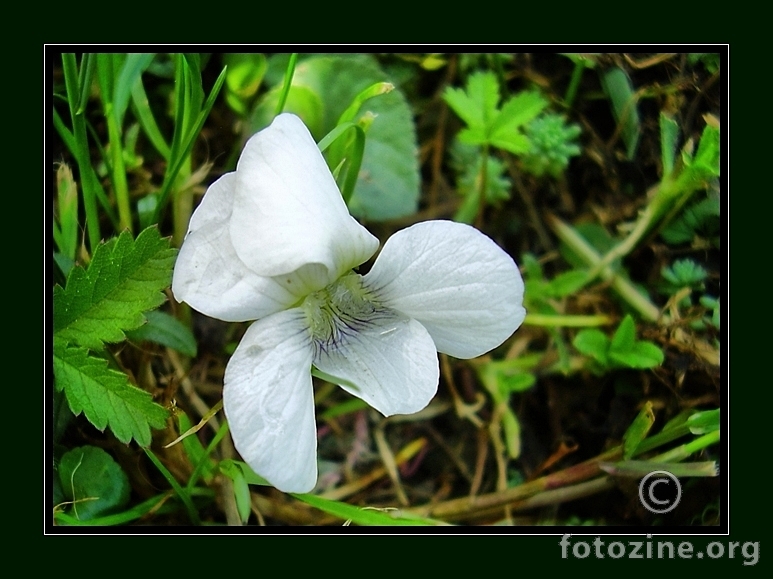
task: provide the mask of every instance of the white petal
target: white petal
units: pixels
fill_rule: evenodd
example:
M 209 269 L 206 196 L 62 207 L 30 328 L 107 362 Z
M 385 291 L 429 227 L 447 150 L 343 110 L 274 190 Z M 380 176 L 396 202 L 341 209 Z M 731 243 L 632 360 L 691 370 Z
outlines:
M 311 373 L 312 351 L 302 312 L 298 309 L 291 309 L 270 316 L 254 323 L 248 329 L 226 368 L 223 397 L 224 407 L 235 446 L 241 455 L 254 471 L 284 492 L 310 492 L 317 481 L 316 430 Z
M 429 331 L 439 351 L 459 358 L 476 357 L 500 345 L 521 325 L 526 313 L 522 305 L 524 285 L 513 259 L 490 239 L 472 227 L 448 221 L 427 221 L 397 232 L 389 238 L 371 270 L 364 278 L 366 285 L 379 295 L 386 305 L 418 320 Z
M 342 274 L 370 258 L 378 247 L 378 241 L 350 215 L 327 165 L 309 131 L 298 117 L 290 114 L 283 114 L 276 117 L 271 125 L 251 138 L 247 143 L 238 162 L 236 195 L 230 229 L 233 244 L 240 258 L 252 271 L 265 276 L 275 276 L 294 271 L 307 264 L 321 264 L 327 274 L 314 289 L 319 289 L 333 282 Z
M 297 282 L 262 277 L 249 270 L 238 257 L 232 245 L 227 225 L 231 216 L 236 178 L 235 173 L 228 173 L 212 184 L 191 218 L 188 232 L 178 255 L 173 275 L 172 290 L 176 299 L 211 317 L 227 321 L 244 321 L 257 319 L 287 308 L 298 300 L 294 287 L 302 285 Z
M 427 406 L 438 388 L 439 372 L 437 353 L 432 339 L 421 324 L 396 313 L 385 310 L 373 315 L 369 320 L 350 325 L 337 334 L 335 341 L 330 344 L 315 344 L 314 365 L 323 372 L 337 379 L 342 388 L 363 400 L 386 416 L 415 413 Z

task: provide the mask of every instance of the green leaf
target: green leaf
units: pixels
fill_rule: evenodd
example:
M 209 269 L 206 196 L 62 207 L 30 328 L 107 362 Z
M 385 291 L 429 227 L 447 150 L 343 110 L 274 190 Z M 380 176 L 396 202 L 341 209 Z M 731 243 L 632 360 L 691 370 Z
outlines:
M 608 352 L 609 360 L 621 366 L 640 369 L 651 368 L 662 364 L 664 357 L 662 350 L 653 343 L 644 341 L 637 341 L 635 335 L 636 330 L 634 320 L 629 313 L 623 320 L 611 340 Z
M 375 526 L 393 526 L 442 525 L 442 522 L 403 513 L 397 509 L 387 510 L 389 509 L 378 510 L 358 507 L 309 494 L 293 494 L 293 497 L 323 511 L 340 518 L 360 525 Z
M 533 386 L 536 381 L 535 375 L 531 372 L 540 362 L 542 354 L 528 355 L 513 359 L 486 362 L 477 366 L 479 377 L 489 391 L 499 400 L 506 400 L 510 393 L 523 391 Z
M 139 77 L 132 88 L 132 105 L 133 111 L 143 130 L 155 148 L 164 158 L 168 163 L 170 154 L 170 149 L 156 122 L 147 97 L 141 77 Z
M 348 205 L 351 213 L 357 217 L 369 220 L 393 219 L 414 213 L 418 207 L 419 189 L 419 171 L 415 129 L 412 112 L 402 92 L 396 89 L 365 102 L 356 118 L 358 122 L 365 116 L 372 115 L 376 117 L 367 130 L 363 157 L 355 189 Z M 374 84 L 390 80 L 370 55 L 310 57 L 298 63 L 284 110 L 299 114 L 318 141 L 336 127 L 341 116 L 361 93 Z M 274 109 L 268 102 L 261 102 L 256 109 L 250 124 L 250 131 L 255 132 L 267 126 L 273 117 Z M 297 107 L 294 99 L 299 90 L 304 93 L 304 108 Z M 321 107 L 310 116 L 307 111 L 316 107 Z
M 527 137 L 514 131 L 509 133 L 501 132 L 495 136 L 491 137 L 490 141 L 489 141 L 492 146 L 505 150 L 514 154 L 519 155 L 528 152 L 531 147 L 531 143 Z
M 550 296 L 559 298 L 573 294 L 584 286 L 588 281 L 588 272 L 585 270 L 571 270 L 557 275 L 547 286 L 546 291 Z
M 62 339 L 54 337 L 54 371 L 56 390 L 64 390 L 71 410 L 76 416 L 83 412 L 88 420 L 101 432 L 108 424 L 118 440 L 128 444 L 133 437 L 140 445 L 147 446 L 151 441 L 150 427 L 159 428 L 163 427 L 168 413 L 164 408 L 153 402 L 150 394 L 130 384 L 125 374 L 108 368 L 105 360 L 89 355 L 87 349 L 69 345 Z
M 662 364 L 664 357 L 662 350 L 657 346 L 650 342 L 639 341 L 634 344 L 629 351 L 612 351 L 610 348 L 609 359 L 623 366 L 638 369 L 648 369 Z
M 122 124 L 125 112 L 128 107 L 134 86 L 140 78 L 142 74 L 148 67 L 156 54 L 135 54 L 128 54 L 124 62 L 115 86 L 113 97 L 113 112 L 116 116 L 118 124 Z
M 707 237 L 718 237 L 720 229 L 720 205 L 718 196 L 710 196 L 685 208 L 681 215 L 665 227 L 660 234 L 668 244 L 678 244 L 691 242 L 696 235 Z
M 662 173 L 664 179 L 672 172 L 674 165 L 677 146 L 677 142 L 679 135 L 679 130 L 678 123 L 674 120 L 673 115 L 665 112 L 660 112 L 661 151 Z
M 451 160 L 452 166 L 457 175 L 457 191 L 465 197 L 454 217 L 454 221 L 472 224 L 479 209 L 480 186 L 482 155 L 480 147 L 464 144 L 457 139 L 453 143 L 451 150 Z M 492 156 L 488 156 L 486 165 L 487 177 L 486 198 L 487 204 L 496 205 L 500 202 L 510 198 L 511 181 L 505 176 L 506 168 L 504 163 Z
M 368 404 L 358 398 L 351 397 L 345 401 L 334 405 L 324 411 L 318 415 L 321 420 L 328 420 L 364 409 L 368 408 Z
M 149 447 L 144 447 L 143 451 L 166 480 L 175 492 L 178 497 L 185 505 L 190 521 L 195 525 L 200 525 L 200 518 L 191 497 L 191 492 L 187 489 L 182 487 L 160 459 L 155 455 Z
M 492 145 L 495 139 L 504 138 L 509 133 L 515 133 L 520 127 L 524 126 L 539 115 L 539 114 L 548 104 L 547 100 L 539 93 L 535 91 L 522 92 L 505 102 L 496 118 L 490 127 L 490 132 L 492 139 Z
M 53 425 L 53 440 L 55 445 L 59 444 L 63 436 L 73 417 L 66 400 L 65 394 L 62 391 L 54 390 Z
M 544 276 L 541 265 L 536 256 L 530 253 L 524 253 L 521 258 L 521 264 L 525 271 L 525 275 L 524 277 L 532 281 L 544 281 Z
M 627 156 L 629 160 L 634 158 L 641 132 L 641 127 L 635 94 L 630 79 L 625 71 L 619 68 L 615 67 L 608 70 L 601 75 L 602 88 L 611 101 L 615 118 L 621 125 L 622 135 L 627 147 Z
M 479 72 L 470 76 L 465 90 L 447 87 L 443 97 L 449 105 L 468 125 L 458 135 L 459 141 L 466 144 L 479 145 L 489 144 L 515 154 L 527 153 L 531 146 L 528 138 L 520 132 L 519 128 L 537 116 L 548 103 L 538 92 L 523 92 L 505 102 L 501 110 L 497 109 L 499 98 L 499 86 L 496 76 L 491 72 Z
M 76 519 L 87 520 L 107 514 L 126 505 L 129 499 L 130 489 L 128 478 L 121 468 L 108 453 L 98 447 L 84 446 L 70 451 L 63 455 L 58 467 L 58 474 L 62 489 L 67 499 L 72 502 L 70 509 Z
M 482 127 L 468 127 L 463 129 L 458 133 L 457 138 L 460 143 L 477 146 L 486 144 L 489 141 L 485 129 Z
M 720 409 L 716 409 L 714 410 L 704 411 L 698 412 L 692 415 L 687 419 L 687 423 L 692 434 L 697 435 L 703 435 L 720 429 Z
M 127 338 L 133 342 L 150 341 L 174 349 L 190 357 L 196 357 L 197 343 L 190 329 L 172 316 L 164 312 L 158 311 L 150 311 L 145 313 L 147 323 L 134 330 L 127 332 Z
M 256 95 L 267 69 L 267 61 L 265 56 L 259 53 L 253 54 L 245 54 L 233 53 L 224 55 L 224 61 L 227 67 L 225 102 L 240 115 L 247 114 L 247 103 Z
M 220 465 L 221 472 L 233 480 L 234 495 L 238 513 L 242 522 L 246 523 L 249 518 L 251 511 L 251 501 L 248 483 L 241 469 L 236 465 L 234 461 L 227 462 L 223 461 Z
M 54 332 L 57 337 L 94 350 L 102 349 L 104 342 L 119 342 L 125 338 L 124 331 L 136 329 L 145 322 L 143 312 L 157 307 L 166 300 L 162 290 L 170 285 L 176 250 L 170 248 L 168 239 L 162 239 L 157 229 L 153 227 L 144 230 L 134 242 L 130 233 L 126 231 L 98 247 L 87 270 L 77 266 L 71 270 L 65 288 L 54 286 Z
M 293 85 L 288 93 L 284 108 L 284 112 L 291 112 L 302 118 L 304 122 L 312 133 L 316 135 L 320 134 L 326 125 L 323 116 L 325 108 L 320 95 L 314 90 L 305 86 Z M 267 92 L 262 98 L 252 115 L 250 126 L 250 135 L 268 126 L 273 118 L 283 87 L 280 85 Z
M 529 371 L 537 366 L 542 358 L 540 354 L 499 361 L 490 361 L 476 366 L 480 379 L 492 397 L 501 422 L 505 445 L 510 459 L 519 458 L 521 447 L 520 426 L 516 415 L 508 403 L 511 392 L 520 392 L 532 387 L 536 381 L 536 377 Z
M 635 342 L 636 329 L 634 321 L 631 315 L 627 314 L 613 336 L 610 345 L 610 351 L 623 352 L 631 351 Z
M 161 493 L 127 510 L 115 514 L 97 518 L 86 521 L 81 521 L 63 512 L 55 511 L 54 518 L 57 524 L 61 524 L 83 526 L 103 526 L 124 525 L 147 515 L 151 512 L 156 515 L 164 513 L 171 513 L 177 510 L 177 505 L 172 501 L 167 500 L 169 497 L 167 493 Z
M 625 433 L 623 437 L 623 458 L 626 460 L 630 459 L 634 454 L 641 441 L 646 437 L 655 421 L 655 417 L 652 408 L 652 402 L 647 401 L 644 406 Z
M 72 261 L 76 258 L 79 240 L 78 203 L 78 197 L 77 186 L 73 177 L 72 171 L 67 164 L 63 163 L 57 167 L 57 213 L 55 222 L 54 239 L 60 252 Z
M 244 462 L 230 459 L 220 461 L 219 468 L 224 472 L 230 472 L 234 469 L 238 469 L 241 473 L 247 483 L 262 486 L 273 486 L 268 481 L 253 471 L 249 465 Z
M 703 132 L 698 146 L 698 150 L 689 165 L 689 169 L 695 173 L 694 178 L 705 180 L 719 176 L 720 172 L 719 162 L 720 150 L 719 135 L 720 131 L 718 127 L 707 124 Z
M 481 128 L 488 127 L 493 120 L 497 113 L 496 109 L 499 99 L 499 86 L 496 76 L 490 72 L 478 72 L 469 76 L 465 90 L 448 87 L 442 96 L 446 102 L 462 120 L 464 120 L 470 128 Z
M 580 135 L 582 129 L 576 124 L 567 124 L 564 116 L 552 113 L 546 113 L 531 121 L 524 127 L 524 131 L 530 142 L 530 149 L 522 158 L 522 166 L 524 170 L 538 177 L 548 175 L 558 179 L 568 167 L 571 158 L 580 154 L 581 150 L 575 139 Z
M 188 435 L 181 442 L 189 461 L 193 465 L 199 465 L 198 469 L 208 484 L 216 473 L 214 463 L 209 458 L 206 450 L 197 436 L 193 435 Z M 181 408 L 177 407 L 174 412 L 178 422 L 178 432 L 185 433 L 193 426 L 189 418 Z M 188 489 L 192 488 L 195 484 L 194 476 L 192 475 L 188 482 Z
M 604 366 L 608 366 L 607 353 L 609 345 L 609 340 L 605 334 L 600 330 L 593 328 L 588 328 L 578 332 L 573 341 L 574 347 L 583 354 L 591 357 Z
M 199 135 L 225 81 L 227 68 L 223 69 L 214 84 L 204 104 L 200 104 L 199 95 L 202 90 L 200 72 L 196 58 L 187 55 L 184 59 L 178 58 L 178 70 L 176 74 L 176 85 L 184 87 L 186 78 L 193 83 L 191 94 L 187 94 L 184 88 L 178 89 L 175 125 L 168 163 L 164 177 L 164 182 L 158 195 L 158 202 L 152 221 L 157 224 L 160 220 L 161 212 L 165 206 L 172 191 L 173 185 L 185 162 L 189 157 L 195 141 Z M 191 80 L 191 62 L 199 76 Z M 189 122 L 184 122 L 187 117 Z
M 667 283 L 664 288 L 666 293 L 673 293 L 684 287 L 688 287 L 694 289 L 703 289 L 705 280 L 707 279 L 708 275 L 705 269 L 690 258 L 674 261 L 671 267 L 664 266 L 661 272 L 662 277 L 666 280 Z

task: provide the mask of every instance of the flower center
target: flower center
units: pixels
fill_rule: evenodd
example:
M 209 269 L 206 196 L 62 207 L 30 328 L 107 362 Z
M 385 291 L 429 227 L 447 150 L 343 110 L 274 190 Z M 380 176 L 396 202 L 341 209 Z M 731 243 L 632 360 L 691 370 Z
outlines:
M 316 351 L 325 351 L 340 344 L 344 341 L 370 325 L 383 309 L 373 292 L 364 286 L 361 275 L 349 273 L 322 289 L 309 294 L 301 304 Z

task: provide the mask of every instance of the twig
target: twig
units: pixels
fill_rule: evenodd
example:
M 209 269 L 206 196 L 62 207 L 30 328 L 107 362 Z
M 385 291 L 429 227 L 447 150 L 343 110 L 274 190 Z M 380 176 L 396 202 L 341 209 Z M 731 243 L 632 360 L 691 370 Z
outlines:
M 386 475 L 387 471 L 385 467 L 381 466 L 374 469 L 367 474 L 352 482 L 327 492 L 321 494 L 320 497 L 332 500 L 340 500 L 352 495 L 360 491 Z M 409 460 L 425 447 L 427 440 L 424 438 L 419 438 L 406 445 L 393 457 L 397 466 L 398 466 Z
M 387 472 L 394 486 L 396 496 L 399 503 L 403 506 L 407 506 L 409 502 L 402 486 L 395 458 L 386 440 L 383 424 L 378 424 L 374 430 L 374 439 Z
M 198 395 L 177 353 L 172 348 L 166 348 L 167 355 L 175 370 L 175 376 L 179 382 L 183 391 L 188 398 L 193 408 L 199 413 L 200 417 L 204 417 L 208 415 L 211 410 L 204 400 Z M 212 415 L 208 423 L 215 433 L 220 429 L 219 419 Z

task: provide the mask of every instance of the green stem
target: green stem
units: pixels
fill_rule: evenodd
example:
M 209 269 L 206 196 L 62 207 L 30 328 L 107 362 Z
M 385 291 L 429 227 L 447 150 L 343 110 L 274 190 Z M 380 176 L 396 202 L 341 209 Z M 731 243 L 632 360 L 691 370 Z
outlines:
M 683 460 L 703 449 L 720 441 L 720 430 L 715 430 L 699 437 L 691 441 L 652 458 L 652 462 L 674 462 Z
M 575 64 L 567 91 L 564 100 L 564 102 L 567 108 L 571 108 L 572 105 L 577 93 L 584 70 L 586 68 L 583 60 L 577 60 Z
M 78 165 L 81 178 L 81 187 L 83 194 L 83 205 L 86 215 L 86 227 L 89 239 L 89 244 L 92 252 L 96 249 L 101 239 L 99 220 L 96 201 L 96 179 L 90 159 L 85 119 L 83 115 L 78 113 L 78 106 L 80 98 L 80 89 L 78 79 L 78 68 L 74 53 L 65 53 L 62 57 L 67 97 L 73 128 L 76 161 Z
M 152 512 L 155 515 L 176 512 L 179 508 L 179 503 L 168 500 L 174 496 L 174 491 L 170 490 L 147 500 L 123 512 L 87 520 L 82 520 L 63 512 L 55 512 L 54 516 L 55 522 L 75 526 L 112 526 L 125 524 L 138 519 Z M 208 489 L 195 489 L 192 494 L 211 498 L 213 493 Z
M 112 163 L 112 180 L 116 196 L 119 218 L 120 230 L 128 229 L 131 233 L 133 230 L 128 185 L 125 163 L 123 157 L 121 130 L 117 123 L 115 116 L 112 112 L 112 103 L 105 106 L 105 116 L 107 121 L 110 146 L 110 151 Z
M 201 472 L 209 459 L 210 455 L 216 447 L 229 431 L 228 423 L 224 421 L 220 428 L 206 449 L 204 455 L 197 464 L 186 486 L 189 493 L 193 491 L 195 485 L 201 475 Z
M 108 128 L 111 181 L 113 185 L 117 203 L 119 216 L 119 230 L 127 229 L 132 232 L 132 221 L 129 197 L 128 184 L 123 156 L 122 131 L 115 113 L 113 103 L 113 94 L 117 77 L 115 68 L 118 64 L 117 55 L 109 54 L 99 54 L 97 60 L 100 94 L 103 106 L 103 112 Z
M 189 154 L 184 160 L 179 171 L 173 187 L 173 221 L 174 225 L 173 238 L 173 244 L 177 247 L 181 246 L 188 228 L 189 221 L 193 211 L 193 189 L 185 186 L 192 172 L 191 163 L 191 157 Z
M 639 478 L 655 471 L 661 470 L 666 471 L 679 478 L 686 477 L 713 477 L 717 476 L 717 471 L 716 462 L 712 461 L 680 463 L 672 462 L 657 462 L 648 460 L 640 461 L 631 460 L 615 463 L 602 463 L 601 468 L 610 475 L 618 477 L 624 477 Z
M 489 147 L 488 143 L 483 146 L 481 153 L 481 172 L 479 178 L 479 201 L 478 210 L 475 222 L 476 227 L 480 229 L 482 227 L 484 212 L 487 200 L 486 196 L 487 192 L 488 163 L 489 153 Z
M 187 490 L 182 488 L 175 478 L 149 448 L 143 447 L 143 451 L 154 464 L 177 494 L 185 506 L 191 521 L 194 525 L 200 525 L 201 523 L 198 513 Z
M 660 432 L 641 441 L 634 452 L 634 456 L 642 454 L 667 443 L 687 435 L 691 433 L 689 424 L 686 422 L 673 428 Z
M 275 113 L 275 115 L 279 115 L 283 111 L 291 85 L 298 56 L 298 53 L 292 53 L 290 57 L 284 79 L 284 83 L 280 94 Z
M 611 317 L 604 315 L 561 315 L 539 314 L 527 314 L 523 324 L 527 325 L 545 327 L 593 327 L 613 324 L 613 321 Z
M 605 280 L 610 281 L 613 289 L 633 308 L 641 314 L 643 318 L 649 321 L 666 320 L 665 316 L 661 317 L 660 311 L 647 297 L 642 294 L 629 282 L 614 272 L 609 265 L 598 267 L 602 258 L 595 249 L 570 226 L 554 216 L 549 215 L 547 221 L 557 236 L 573 250 L 589 267 L 599 269 L 598 274 Z
M 215 83 L 201 110 L 197 115 L 192 126 L 184 138 L 178 136 L 178 131 L 184 132 L 184 127 L 176 125 L 173 141 L 170 150 L 170 159 L 161 189 L 158 198 L 152 221 L 157 223 L 160 219 L 162 211 L 170 195 L 177 176 L 190 154 L 196 138 L 199 134 L 212 108 L 226 77 L 227 68 L 224 68 Z M 185 228 L 187 231 L 187 222 Z

